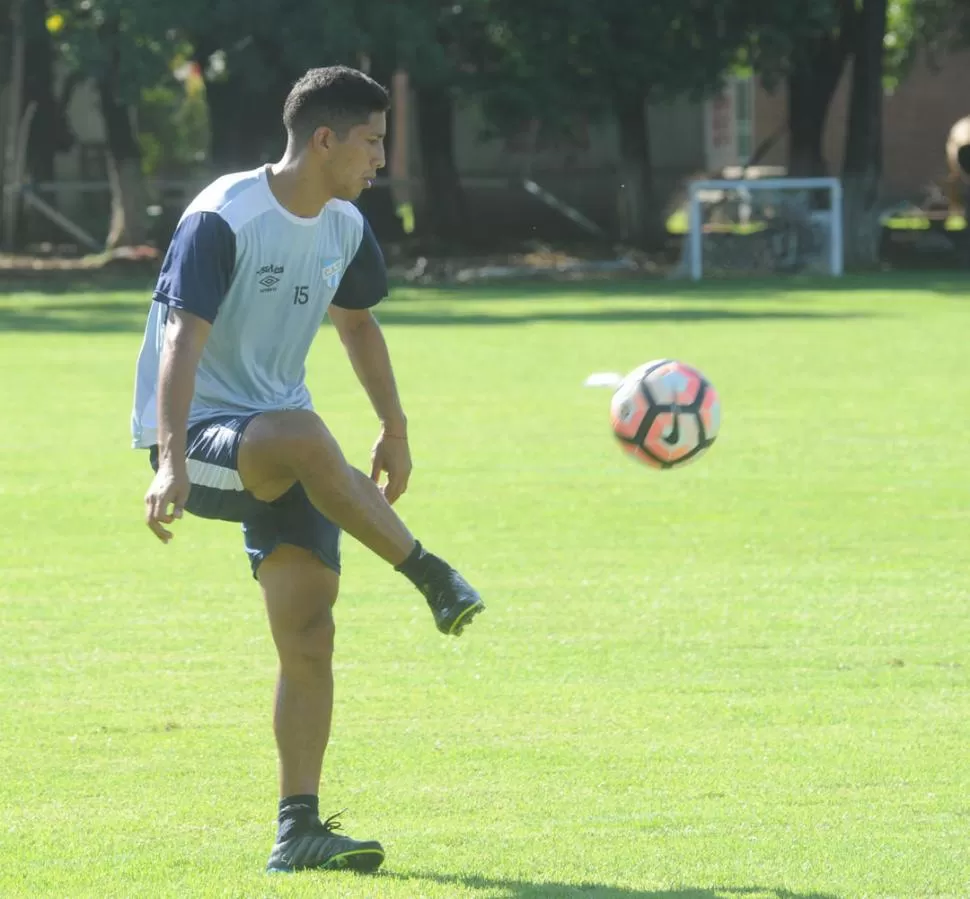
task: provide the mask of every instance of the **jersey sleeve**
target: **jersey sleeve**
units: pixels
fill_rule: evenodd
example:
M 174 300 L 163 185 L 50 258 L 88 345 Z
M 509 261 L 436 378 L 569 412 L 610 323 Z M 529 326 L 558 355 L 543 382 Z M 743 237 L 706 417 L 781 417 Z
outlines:
M 170 307 L 187 311 L 212 323 L 227 292 L 235 264 L 236 248 L 235 234 L 223 218 L 214 212 L 194 212 L 184 217 L 174 233 L 162 265 L 153 296 L 154 300 Z
M 362 239 L 355 255 L 345 271 L 332 301 L 333 305 L 349 309 L 365 309 L 374 306 L 388 294 L 388 281 L 384 256 L 368 222 L 364 218 Z

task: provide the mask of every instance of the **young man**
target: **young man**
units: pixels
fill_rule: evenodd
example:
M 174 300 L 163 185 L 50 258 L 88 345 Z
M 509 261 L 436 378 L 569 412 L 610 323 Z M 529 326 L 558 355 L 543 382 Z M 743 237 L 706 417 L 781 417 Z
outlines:
M 279 757 L 279 830 L 267 868 L 278 872 L 320 867 L 374 871 L 385 858 L 381 844 L 336 834 L 336 819 L 319 820 L 318 798 L 322 761 L 329 736 L 332 704 L 333 605 L 338 595 L 340 528 L 345 530 L 407 577 L 425 597 L 441 632 L 457 635 L 485 605 L 474 589 L 442 559 L 425 551 L 391 507 L 407 487 L 411 467 L 407 428 L 383 335 L 370 309 L 388 293 L 383 257 L 366 221 L 352 203 L 383 166 L 388 92 L 364 74 L 344 66 L 309 70 L 293 87 L 282 110 L 288 145 L 279 163 L 217 179 L 191 202 L 177 227 L 160 272 L 138 361 L 132 424 L 134 447 L 149 449 L 155 476 L 145 496 L 147 526 L 166 544 L 173 535 L 167 527 L 186 510 L 198 516 L 240 522 L 253 573 L 261 588 L 280 663 L 273 722 Z M 350 466 L 322 420 L 314 412 L 304 378 L 304 362 L 324 314 L 328 313 L 381 423 L 369 476 Z

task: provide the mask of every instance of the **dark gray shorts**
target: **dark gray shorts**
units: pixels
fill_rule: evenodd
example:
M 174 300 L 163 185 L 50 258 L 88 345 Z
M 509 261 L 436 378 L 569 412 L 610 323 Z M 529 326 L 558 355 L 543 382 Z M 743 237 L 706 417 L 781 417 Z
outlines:
M 280 544 L 291 544 L 311 551 L 329 568 L 340 574 L 340 529 L 310 503 L 301 484 L 297 483 L 285 494 L 273 502 L 260 501 L 244 489 L 237 468 L 238 453 L 243 431 L 256 414 L 220 416 L 189 427 L 187 438 L 187 462 L 191 488 L 186 510 L 199 517 L 242 523 L 244 542 L 254 577 L 261 562 Z M 155 471 L 158 466 L 158 447 L 153 445 L 150 449 L 150 462 Z

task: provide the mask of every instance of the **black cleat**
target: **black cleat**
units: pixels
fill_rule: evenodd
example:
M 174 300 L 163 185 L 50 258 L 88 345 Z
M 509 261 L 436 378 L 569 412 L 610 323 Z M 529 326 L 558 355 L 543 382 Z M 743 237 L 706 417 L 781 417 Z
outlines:
M 384 860 L 386 854 L 378 841 L 358 841 L 334 832 L 341 827 L 335 814 L 322 822 L 317 818 L 309 829 L 274 845 L 266 868 L 267 872 L 287 873 L 309 869 L 332 870 L 350 870 L 362 873 L 376 872 Z
M 425 597 L 433 613 L 438 630 L 447 635 L 459 636 L 476 615 L 485 609 L 485 605 L 478 593 L 471 587 L 459 573 L 439 558 L 433 558 L 427 568 L 425 577 L 415 585 Z

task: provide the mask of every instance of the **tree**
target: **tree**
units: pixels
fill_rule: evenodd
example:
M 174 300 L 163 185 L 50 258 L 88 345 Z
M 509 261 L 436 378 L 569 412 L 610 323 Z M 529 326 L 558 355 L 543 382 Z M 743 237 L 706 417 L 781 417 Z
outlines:
M 748 62 L 769 87 L 784 81 L 788 103 L 788 173 L 793 176 L 815 177 L 827 174 L 823 151 L 823 137 L 829 108 L 850 56 L 857 27 L 855 0 L 790 0 L 786 4 L 762 0 L 752 10 L 754 23 L 747 53 Z
M 415 95 L 415 121 L 423 188 L 423 202 L 418 208 L 417 233 L 444 245 L 460 242 L 467 234 L 467 204 L 455 154 L 455 122 L 457 106 L 476 100 L 491 9 L 489 0 L 466 0 L 460 4 L 442 0 L 355 0 L 355 15 L 362 38 L 362 46 L 378 80 L 387 85 L 396 70 L 406 71 Z
M 425 229 L 447 238 L 460 235 L 464 221 L 464 206 L 454 156 L 452 126 L 454 101 L 462 89 L 461 40 L 475 29 L 456 27 L 453 20 L 463 21 L 480 0 L 471 0 L 459 6 L 432 0 L 352 0 L 323 4 L 302 0 L 214 0 L 164 4 L 169 28 L 176 28 L 192 46 L 191 59 L 204 78 L 212 134 L 211 165 L 221 171 L 250 167 L 284 151 L 281 106 L 294 81 L 309 67 L 341 63 L 367 68 L 383 85 L 389 85 L 394 72 L 401 67 L 409 70 L 418 95 L 418 126 L 427 190 Z M 370 196 L 361 205 L 376 203 Z
M 829 106 L 847 65 L 852 62 L 851 90 L 842 176 L 845 190 L 845 259 L 849 266 L 873 266 L 878 260 L 880 229 L 878 217 L 879 192 L 882 170 L 883 90 L 902 79 L 919 52 L 940 52 L 970 37 L 970 7 L 961 0 L 793 0 L 785 5 L 768 1 L 757 11 L 760 23 L 754 30 L 750 50 L 752 66 L 770 82 L 778 77 L 786 78 L 789 98 L 790 175 L 826 174 L 821 143 Z
M 147 191 L 141 167 L 141 152 L 133 119 L 141 88 L 171 75 L 168 63 L 174 53 L 174 42 L 164 29 L 166 8 L 153 0 L 78 0 L 58 6 L 48 18 L 48 26 L 57 33 L 59 50 L 74 79 L 94 79 L 106 135 L 106 165 L 111 195 L 111 218 L 106 244 L 107 248 L 142 243 L 148 238 Z
M 5 102 L 2 114 L 0 133 L 3 139 L 0 187 L 10 187 L 20 176 L 20 135 L 22 107 L 25 46 L 26 42 L 24 24 L 23 0 L 10 0 L 7 11 L 7 23 L 10 32 L 6 35 L 10 53 L 10 69 L 9 84 L 0 96 Z M 2 235 L 5 249 L 9 250 L 13 248 L 19 209 L 18 195 L 13 190 L 4 190 L 0 195 L 0 207 L 2 211 Z
M 69 150 L 73 143 L 73 136 L 67 123 L 66 108 L 81 78 L 75 73 L 65 79 L 59 90 L 55 88 L 54 65 L 57 51 L 47 23 L 44 3 L 32 2 L 24 5 L 26 46 L 25 51 L 24 100 L 26 104 L 35 103 L 36 111 L 31 124 L 27 160 L 29 174 L 34 181 L 49 181 L 53 179 L 55 154 Z
M 282 155 L 285 139 L 281 117 L 283 101 L 296 79 L 311 67 L 337 63 L 358 65 L 363 36 L 356 23 L 354 0 L 337 3 L 320 3 L 309 0 L 249 0 L 240 3 L 235 0 L 197 0 L 169 4 L 169 27 L 177 28 L 192 46 L 192 57 L 204 77 L 212 130 L 211 162 L 216 169 L 226 171 L 255 166 L 271 156 Z
M 857 25 L 852 42 L 853 70 L 843 172 L 845 220 L 845 260 L 849 267 L 869 268 L 878 264 L 881 232 L 879 205 L 883 160 L 883 100 L 885 87 L 899 81 L 906 73 L 919 53 L 935 54 L 966 42 L 970 36 L 970 9 L 963 0 L 856 0 Z
M 536 0 L 527 4 L 516 0 L 494 0 L 490 7 L 499 11 L 496 41 L 504 45 L 505 76 L 498 89 L 507 105 L 525 102 L 530 95 L 540 101 L 532 108 L 548 117 L 584 109 L 603 120 L 611 114 L 616 124 L 620 152 L 618 199 L 619 237 L 642 246 L 656 246 L 665 235 L 663 206 L 655 192 L 650 151 L 648 102 L 688 94 L 699 98 L 715 89 L 734 62 L 745 37 L 746 4 L 732 0 L 705 3 L 700 0 L 600 0 L 595 5 L 581 0 Z
M 96 26 L 96 33 L 102 54 L 96 77 L 97 92 L 105 128 L 107 151 L 107 170 L 111 193 L 111 219 L 106 244 L 107 248 L 145 243 L 147 235 L 147 192 L 141 168 L 141 151 L 131 117 L 136 97 L 128 90 L 124 79 L 123 62 L 123 26 L 121 10 L 110 10 Z

